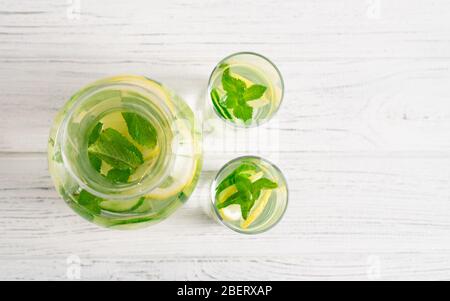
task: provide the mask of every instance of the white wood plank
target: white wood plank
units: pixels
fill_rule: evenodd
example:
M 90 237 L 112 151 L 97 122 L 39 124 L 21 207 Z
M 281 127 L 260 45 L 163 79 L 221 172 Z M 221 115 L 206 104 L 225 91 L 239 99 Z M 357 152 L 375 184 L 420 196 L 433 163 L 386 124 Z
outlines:
M 2 186 L 0 204 L 0 226 L 3 230 L 0 254 L 7 257 L 35 256 L 61 256 L 72 252 L 94 256 L 140 256 L 146 254 L 165 256 L 202 256 L 210 254 L 226 256 L 238 255 L 291 256 L 309 252 L 375 252 L 450 251 L 450 209 L 449 205 L 450 156 L 424 159 L 405 154 L 389 157 L 375 157 L 340 155 L 333 156 L 285 154 L 285 162 L 279 162 L 288 177 L 290 188 L 290 203 L 286 216 L 277 227 L 265 234 L 250 237 L 239 235 L 213 222 L 202 210 L 202 205 L 208 202 L 209 178 L 213 177 L 213 172 L 205 172 L 196 193 L 189 202 L 169 219 L 157 225 L 141 230 L 129 232 L 101 229 L 83 220 L 71 211 L 57 195 L 53 188 L 46 169 L 46 162 L 41 155 L 33 155 L 26 158 L 8 156 L 0 160 Z
M 49 126 L 54 114 L 73 93 L 89 82 L 102 77 L 122 73 L 146 74 L 166 83 L 192 102 L 197 100 L 215 63 L 224 56 L 234 51 L 249 50 L 259 51 L 272 58 L 280 66 L 286 81 L 286 100 L 279 114 L 280 122 L 274 125 L 285 148 L 293 151 L 424 150 L 449 150 L 450 110 L 448 102 L 450 72 L 448 7 L 447 1 L 432 1 L 433 5 L 425 5 L 417 1 L 382 1 L 383 8 L 379 19 L 368 18 L 367 3 L 360 1 L 328 1 L 321 5 L 313 1 L 283 1 L 284 5 L 271 1 L 259 1 L 259 13 L 249 19 L 245 11 L 254 10 L 252 1 L 212 1 L 203 9 L 204 1 L 175 1 L 163 5 L 158 2 L 136 1 L 132 5 L 118 1 L 81 1 L 81 19 L 74 20 L 67 17 L 67 6 L 57 1 L 42 1 L 24 9 L 23 2 L 7 1 L 1 20 L 0 49 L 2 69 L 0 80 L 2 114 L 0 150 L 11 152 L 45 152 Z M 297 144 L 288 143 L 293 135 L 299 138 Z M 232 12 L 233 22 L 227 18 Z
M 64 257 L 47 258 L 43 259 L 35 258 L 0 260 L 1 266 L 11 274 L 0 274 L 0 280 L 125 280 L 253 280 L 384 280 L 449 280 L 450 262 L 442 257 L 449 254 L 437 253 L 424 254 L 420 253 L 379 253 L 375 254 L 353 253 L 349 254 L 339 253 L 312 253 L 294 257 L 242 257 L 238 256 L 231 258 L 204 256 L 200 258 L 179 256 L 175 257 L 162 257 L 148 256 L 116 258 L 112 259 L 107 257 L 97 258 L 78 256 L 80 264 L 73 260 L 74 253 Z
M 277 1 L 223 0 L 128 1 L 112 0 L 80 1 L 80 16 L 70 10 L 69 2 L 56 0 L 26 1 L 3 0 L 0 5 L 0 261 L 0 279 L 67 279 L 67 257 L 73 253 L 82 260 L 82 279 L 191 280 L 293 280 L 396 279 L 435 280 L 448 279 L 450 258 L 450 85 L 449 2 L 444 0 L 344 1 Z M 47 170 L 45 154 L 49 128 L 56 112 L 73 93 L 86 84 L 102 77 L 125 73 L 148 75 L 172 87 L 197 110 L 201 102 L 210 71 L 223 56 L 242 50 L 257 51 L 273 59 L 282 72 L 286 83 L 285 100 L 275 120 L 253 131 L 234 133 L 208 133 L 205 138 L 205 169 L 195 195 L 171 218 L 156 226 L 133 232 L 112 231 L 91 225 L 74 214 L 55 193 Z M 228 160 L 240 154 L 258 154 L 273 160 L 287 174 L 290 190 L 290 204 L 284 220 L 269 233 L 251 237 L 238 235 L 214 223 L 201 209 L 208 200 L 209 182 L 216 170 Z

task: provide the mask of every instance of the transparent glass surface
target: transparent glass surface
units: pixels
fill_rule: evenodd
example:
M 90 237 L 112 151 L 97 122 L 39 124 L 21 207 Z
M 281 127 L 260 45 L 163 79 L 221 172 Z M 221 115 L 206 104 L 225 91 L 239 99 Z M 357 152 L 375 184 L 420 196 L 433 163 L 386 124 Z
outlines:
M 55 186 L 60 195 L 71 208 L 84 218 L 98 225 L 121 229 L 128 229 L 146 226 L 165 219 L 185 202 L 193 192 L 198 180 L 202 164 L 201 141 L 201 130 L 192 111 L 184 101 L 170 90 L 156 81 L 141 76 L 119 76 L 98 81 L 84 88 L 75 94 L 58 113 L 51 129 L 48 147 L 48 155 L 49 169 Z M 118 133 L 140 153 L 138 163 L 124 181 L 119 181 L 112 170 L 115 163 L 120 164 L 103 155 L 99 147 L 95 148 L 101 160 L 98 166 L 92 159 L 91 135 L 99 123 L 103 126 L 101 134 L 107 131 Z M 130 127 L 135 124 L 126 116 L 133 116 L 152 126 L 156 139 L 148 143 L 142 143 L 142 131 L 131 132 Z
M 288 203 L 288 190 L 286 180 L 281 171 L 272 163 L 262 158 L 254 156 L 243 156 L 235 159 L 225 164 L 217 174 L 211 185 L 211 207 L 214 218 L 221 223 L 231 229 L 240 233 L 249 234 L 257 234 L 268 230 L 278 223 L 284 214 Z M 236 188 L 236 183 L 230 180 L 236 170 L 242 169 L 242 166 L 251 164 L 257 168 L 246 172 L 249 179 L 253 184 L 259 179 L 265 178 L 275 183 L 277 187 L 273 189 L 262 189 L 259 197 L 255 199 L 254 205 L 250 209 L 246 218 L 243 217 L 241 206 L 237 204 L 230 205 L 223 208 L 219 208 L 219 204 L 233 198 L 238 192 L 239 188 Z
M 255 53 L 247 52 L 241 52 L 229 56 L 225 58 L 217 64 L 212 73 L 209 80 L 207 98 L 213 107 L 216 114 L 227 123 L 243 127 L 254 127 L 266 122 L 271 119 L 278 110 L 283 98 L 284 90 L 284 85 L 282 77 L 278 69 L 270 60 L 263 56 Z

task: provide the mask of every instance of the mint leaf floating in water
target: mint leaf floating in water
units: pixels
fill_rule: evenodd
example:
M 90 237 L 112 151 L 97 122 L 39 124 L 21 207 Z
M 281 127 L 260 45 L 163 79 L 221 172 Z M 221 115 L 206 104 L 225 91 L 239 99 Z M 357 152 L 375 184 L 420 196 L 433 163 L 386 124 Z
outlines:
M 253 183 L 251 184 L 255 187 L 259 189 L 274 189 L 278 187 L 277 183 L 274 182 L 266 178 L 261 178 L 259 179 Z
M 277 183 L 274 182 L 266 178 L 262 178 L 252 183 L 252 193 L 253 197 L 255 200 L 258 199 L 261 193 L 261 190 L 266 189 L 274 189 L 278 187 Z
M 115 168 L 108 171 L 106 178 L 114 183 L 127 183 L 128 180 L 131 174 L 131 170 L 129 169 L 117 169 Z
M 247 105 L 241 105 L 234 107 L 233 112 L 236 118 L 243 120 L 245 122 L 251 119 L 253 114 L 253 108 Z
M 244 91 L 243 95 L 243 99 L 246 101 L 255 100 L 261 98 L 265 92 L 267 88 L 265 86 L 259 85 L 253 85 Z
M 211 90 L 211 98 L 216 109 L 220 115 L 227 119 L 232 119 L 226 113 L 230 114 L 227 109 L 231 110 L 234 117 L 241 120 L 246 123 L 253 118 L 253 108 L 246 102 L 262 98 L 267 89 L 266 86 L 255 84 L 248 87 L 244 81 L 231 75 L 229 66 L 223 71 L 222 78 L 222 86 L 226 93 L 224 103 L 221 107 L 219 101 L 219 96 L 216 89 Z
M 239 96 L 234 94 L 228 94 L 225 99 L 224 105 L 225 103 L 226 108 L 231 109 L 233 109 L 239 106 Z
M 98 122 L 92 130 L 88 138 L 88 146 L 90 146 L 94 143 L 96 142 L 100 135 L 103 125 L 101 122 Z M 100 158 L 94 154 L 90 152 L 88 152 L 88 156 L 90 163 L 94 169 L 98 172 L 100 172 L 102 164 L 102 162 Z
M 246 177 L 242 176 L 238 176 L 236 179 L 236 183 L 235 184 L 238 191 L 241 195 L 241 198 L 245 201 L 250 201 L 252 200 L 252 196 L 251 192 L 252 190 L 251 188 L 252 184 L 250 180 Z
M 224 90 L 229 94 L 233 94 L 237 96 L 242 96 L 246 88 L 246 84 L 242 80 L 235 78 L 230 75 L 230 68 L 228 68 L 223 72 L 222 79 L 222 85 Z
M 112 128 L 108 128 L 102 132 L 95 143 L 89 147 L 89 152 L 93 154 L 113 167 L 119 169 L 135 169 L 144 162 L 142 154 L 136 146 L 130 142 L 120 133 Z
M 81 191 L 78 197 L 78 203 L 89 211 L 94 214 L 99 214 L 101 210 L 99 206 L 99 203 L 103 201 L 103 199 L 97 197 L 85 190 L 81 190 Z
M 216 188 L 216 192 L 219 193 L 229 186 L 235 184 L 237 176 L 244 176 L 248 177 L 255 173 L 258 169 L 258 168 L 255 164 L 251 163 L 243 163 L 235 170 L 226 177 L 221 182 Z
M 102 164 L 102 162 L 100 158 L 94 154 L 90 152 L 88 152 L 88 156 L 91 166 L 98 172 L 100 172 Z
M 232 192 L 224 199 L 217 199 L 216 206 L 219 210 L 235 204 L 240 206 L 242 218 L 245 220 L 249 217 L 250 212 L 254 206 L 256 201 L 260 199 L 262 190 L 270 190 L 278 187 L 277 183 L 272 181 L 269 179 L 262 176 L 262 172 L 260 172 L 257 166 L 247 163 L 243 163 L 220 182 L 216 189 L 216 199 L 221 193 L 221 192 L 234 186 Z M 253 177 L 258 174 L 261 173 L 259 177 Z
M 135 113 L 127 112 L 123 112 L 122 115 L 127 125 L 130 136 L 139 144 L 146 147 L 150 148 L 154 148 L 157 142 L 157 134 L 155 129 L 151 123 L 141 116 Z
M 103 125 L 101 122 L 98 122 L 91 132 L 88 139 L 88 146 L 89 146 L 96 142 L 100 135 Z
M 237 204 L 239 205 L 244 202 L 243 201 L 240 196 L 239 194 L 233 194 L 233 195 L 223 202 L 219 203 L 216 206 L 218 210 L 222 209 L 231 205 Z
M 241 213 L 243 218 L 246 219 L 250 210 L 253 206 L 255 202 L 255 199 L 253 198 L 252 191 L 252 182 L 246 177 L 242 176 L 238 176 L 236 179 L 236 185 L 241 201 L 240 205 L 241 209 Z

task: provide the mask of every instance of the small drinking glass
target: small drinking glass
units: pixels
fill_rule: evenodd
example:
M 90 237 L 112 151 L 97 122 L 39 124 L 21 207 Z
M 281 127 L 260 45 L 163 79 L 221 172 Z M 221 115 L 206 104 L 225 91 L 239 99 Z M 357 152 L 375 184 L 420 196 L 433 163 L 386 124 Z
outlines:
M 288 202 L 288 190 L 286 180 L 279 168 L 272 163 L 262 158 L 254 156 L 243 156 L 235 159 L 224 165 L 217 174 L 211 185 L 211 202 L 213 217 L 218 221 L 229 228 L 237 232 L 245 234 L 257 234 L 268 230 L 277 224 L 283 216 L 286 210 Z
M 271 119 L 278 110 L 282 101 L 284 92 L 284 85 L 282 77 L 277 67 L 267 58 L 259 54 L 250 52 L 240 52 L 231 55 L 220 61 L 214 69 L 210 77 L 208 84 L 208 98 L 212 103 L 216 114 L 227 123 L 242 127 L 252 127 L 257 126 Z

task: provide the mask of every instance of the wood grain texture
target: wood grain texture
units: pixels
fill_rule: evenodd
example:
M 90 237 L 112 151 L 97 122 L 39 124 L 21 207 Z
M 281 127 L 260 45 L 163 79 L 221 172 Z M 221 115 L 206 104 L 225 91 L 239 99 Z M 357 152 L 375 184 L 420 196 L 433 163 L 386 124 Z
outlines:
M 199 0 L 181 1 L 58 0 L 24 1 L 3 0 L 0 5 L 0 224 L 0 279 L 67 279 L 68 257 L 73 254 L 80 257 L 81 279 L 189 280 L 236 279 L 250 280 L 441 279 L 450 279 L 450 93 L 450 3 L 444 0 L 420 1 L 356 1 L 297 1 Z M 107 76 L 125 73 L 148 75 L 170 86 L 189 102 L 199 115 L 205 87 L 211 70 L 219 60 L 230 53 L 245 50 L 260 52 L 273 60 L 281 70 L 286 83 L 285 100 L 275 119 L 252 132 L 229 133 L 229 138 L 208 129 L 220 125 L 208 121 L 211 112 L 206 112 L 205 167 L 197 190 L 187 204 L 166 221 L 146 229 L 130 232 L 105 230 L 87 223 L 71 211 L 55 193 L 47 170 L 46 150 L 49 128 L 56 112 L 73 93 L 91 81 Z M 228 160 L 241 154 L 258 154 L 274 161 L 287 176 L 290 190 L 290 204 L 283 221 L 269 232 L 256 236 L 240 236 L 214 223 L 201 209 L 209 202 L 209 183 L 218 168 Z

